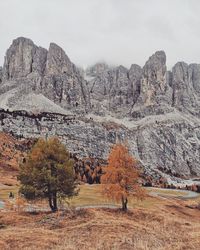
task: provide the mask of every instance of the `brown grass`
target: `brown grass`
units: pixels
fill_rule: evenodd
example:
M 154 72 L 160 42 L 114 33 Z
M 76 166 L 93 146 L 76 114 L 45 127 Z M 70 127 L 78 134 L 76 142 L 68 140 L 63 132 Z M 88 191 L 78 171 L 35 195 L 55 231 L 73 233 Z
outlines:
M 200 214 L 200 210 L 190 209 L 185 207 L 186 203 L 182 201 L 170 201 L 154 198 L 154 206 L 150 206 L 148 209 L 143 207 L 136 207 L 132 209 L 126 214 L 122 213 L 119 209 L 114 210 L 108 209 L 88 209 L 76 211 L 74 210 L 67 212 L 33 214 L 23 213 L 19 214 L 15 212 L 2 212 L 0 216 L 0 249 L 36 249 L 40 250 L 47 249 L 55 249 L 59 250 L 64 249 L 134 249 L 140 250 L 145 249 L 160 250 L 177 249 L 199 249 L 200 241 L 200 224 L 199 220 Z
M 28 149 L 33 142 L 32 141 L 32 140 L 25 139 L 19 140 L 9 134 L 2 132 L 0 132 L 0 183 L 2 183 L 6 185 L 16 185 L 17 183 L 17 179 L 16 177 L 18 173 L 19 165 L 24 157 L 25 157 L 27 149 Z
M 16 149 L 16 145 L 18 145 L 12 136 L 0 132 L 0 183 L 2 183 L 8 185 L 15 185 L 17 182 L 17 177 L 16 179 L 19 163 L 20 159 L 22 155 L 22 153 L 18 150 Z
M 125 249 L 146 250 L 179 250 L 200 249 L 200 210 L 187 208 L 186 205 L 192 205 L 200 203 L 200 198 L 186 201 L 180 201 L 173 199 L 163 199 L 156 197 L 147 196 L 146 200 L 139 202 L 135 199 L 130 199 L 128 205 L 129 211 L 126 215 L 118 209 L 113 210 L 109 209 L 87 209 L 75 211 L 73 209 L 67 212 L 30 214 L 30 213 L 20 213 L 9 211 L 0 211 L 0 249 L 4 250 L 43 250 L 48 249 L 60 250 L 69 249 L 73 250 L 114 249 L 127 250 Z M 15 146 L 15 142 L 13 138 L 8 138 L 0 135 L 0 150 L 2 145 L 3 155 L 0 161 L 0 183 L 14 185 L 10 187 L 6 187 L 0 184 L 0 199 L 7 199 L 9 192 L 12 191 L 17 194 L 16 168 L 21 156 Z M 85 185 L 81 186 L 80 195 L 69 201 L 72 206 L 109 204 L 112 202 L 105 199 L 100 192 L 100 186 L 94 186 Z

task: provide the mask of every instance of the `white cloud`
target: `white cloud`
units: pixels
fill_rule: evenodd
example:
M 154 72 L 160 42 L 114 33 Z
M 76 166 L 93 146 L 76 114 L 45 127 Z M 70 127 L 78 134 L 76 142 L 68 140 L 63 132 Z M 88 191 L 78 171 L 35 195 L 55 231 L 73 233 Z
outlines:
M 149 56 L 157 50 L 165 50 L 167 57 L 167 62 L 169 67 L 173 66 L 177 61 L 183 60 L 189 63 L 194 62 L 200 63 L 200 52 L 199 48 L 200 40 L 200 19 L 199 14 L 200 0 L 83 0 L 0 0 L 0 7 L 1 11 L 0 20 L 0 64 L 3 64 L 3 59 L 6 50 L 9 46 L 14 38 L 21 36 L 29 37 L 38 45 L 48 48 L 50 42 L 54 42 L 61 46 L 66 52 L 74 63 L 82 66 L 86 66 L 100 60 L 103 60 L 113 64 L 121 64 L 129 67 L 131 63 L 137 63 L 143 65 Z

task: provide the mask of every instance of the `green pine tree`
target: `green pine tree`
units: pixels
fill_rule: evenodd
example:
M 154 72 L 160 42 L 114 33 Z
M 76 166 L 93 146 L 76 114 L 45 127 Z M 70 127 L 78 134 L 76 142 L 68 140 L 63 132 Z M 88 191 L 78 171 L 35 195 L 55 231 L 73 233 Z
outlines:
M 75 178 L 73 167 L 73 160 L 69 158 L 69 153 L 64 146 L 57 138 L 53 138 L 48 140 L 40 139 L 38 141 L 33 147 L 27 157 L 25 161 L 20 167 L 18 179 L 21 182 L 20 193 L 24 195 L 25 198 L 31 200 L 31 199 L 44 198 L 48 199 L 49 205 L 52 211 L 54 212 L 58 210 L 57 202 L 58 198 L 69 198 L 73 196 L 78 194 L 77 184 Z

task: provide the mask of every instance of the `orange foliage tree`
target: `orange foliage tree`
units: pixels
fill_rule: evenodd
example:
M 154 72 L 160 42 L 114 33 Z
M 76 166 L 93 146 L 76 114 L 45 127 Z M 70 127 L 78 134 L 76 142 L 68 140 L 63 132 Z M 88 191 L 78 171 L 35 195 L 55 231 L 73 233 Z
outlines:
M 105 196 L 110 199 L 118 202 L 121 201 L 123 211 L 127 211 L 128 197 L 130 196 L 134 196 L 142 200 L 145 196 L 144 190 L 139 183 L 139 172 L 137 168 L 137 162 L 129 153 L 127 147 L 121 144 L 116 144 L 112 149 L 109 155 L 108 160 L 108 165 L 105 169 L 105 173 L 102 177 L 102 191 Z

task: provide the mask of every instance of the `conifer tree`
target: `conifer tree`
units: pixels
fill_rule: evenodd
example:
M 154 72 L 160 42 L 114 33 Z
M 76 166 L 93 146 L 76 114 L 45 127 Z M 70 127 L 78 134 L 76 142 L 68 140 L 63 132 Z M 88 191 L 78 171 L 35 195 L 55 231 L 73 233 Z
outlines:
M 127 211 L 128 197 L 133 195 L 139 199 L 143 199 L 145 195 L 144 190 L 138 182 L 139 180 L 139 172 L 137 168 L 137 163 L 135 159 L 129 154 L 128 149 L 124 145 L 120 144 L 116 144 L 112 149 L 109 155 L 108 160 L 108 166 L 105 167 L 105 173 L 102 177 L 102 182 L 104 185 L 102 186 L 103 190 L 103 194 L 107 196 L 110 199 L 114 200 L 118 202 L 121 201 L 123 211 Z
M 75 180 L 75 176 L 73 168 L 73 161 L 70 156 L 64 145 L 56 138 L 53 138 L 48 140 L 40 139 L 38 141 L 33 147 L 27 157 L 25 161 L 20 167 L 18 179 L 21 182 L 20 193 L 24 195 L 25 198 L 31 200 L 31 199 L 44 198 L 48 199 L 49 206 L 53 212 L 58 210 L 57 201 L 58 197 L 59 198 L 71 197 L 78 194 L 77 188 L 77 184 Z

